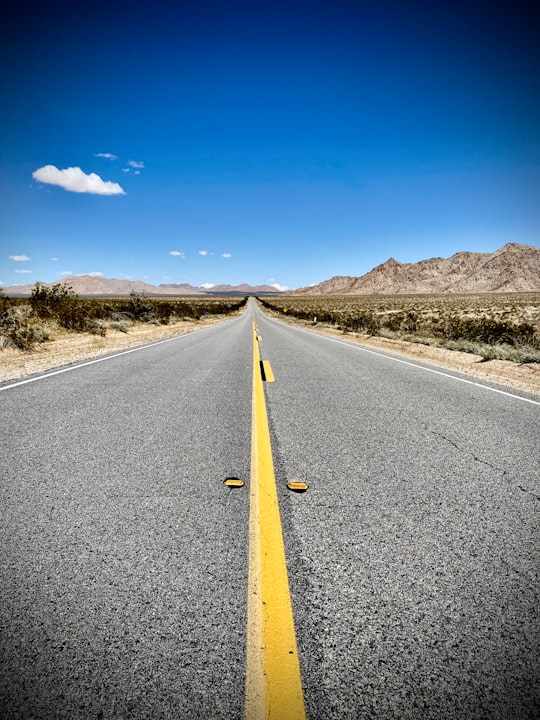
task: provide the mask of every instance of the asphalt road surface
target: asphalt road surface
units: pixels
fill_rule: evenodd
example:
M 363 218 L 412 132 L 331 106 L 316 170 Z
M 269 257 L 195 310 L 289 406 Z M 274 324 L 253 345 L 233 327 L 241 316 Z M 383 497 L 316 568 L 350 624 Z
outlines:
M 242 317 L 205 330 L 18 385 L 1 384 L 0 584 L 1 664 L 0 714 L 1 718 L 242 719 L 244 706 L 252 370 L 252 319 L 259 327 L 261 357 L 269 360 L 276 379 L 265 390 L 307 716 L 312 720 L 351 718 L 465 720 L 537 718 L 540 713 L 538 541 L 540 404 L 527 395 L 508 393 L 287 326 L 262 316 L 252 303 Z M 292 477 L 306 481 L 310 488 L 300 495 L 286 489 Z M 228 475 L 245 479 L 246 487 L 230 489 L 222 484 Z

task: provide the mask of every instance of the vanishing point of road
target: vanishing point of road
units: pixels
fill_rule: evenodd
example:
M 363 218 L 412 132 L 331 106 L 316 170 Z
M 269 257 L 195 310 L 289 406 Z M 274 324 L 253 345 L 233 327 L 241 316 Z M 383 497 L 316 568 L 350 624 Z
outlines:
M 273 719 L 518 720 L 540 716 L 538 539 L 540 404 L 537 399 L 297 329 L 264 316 L 252 299 L 242 316 L 213 327 L 102 359 L 0 386 L 1 429 L 0 540 L 1 717 L 7 719 Z

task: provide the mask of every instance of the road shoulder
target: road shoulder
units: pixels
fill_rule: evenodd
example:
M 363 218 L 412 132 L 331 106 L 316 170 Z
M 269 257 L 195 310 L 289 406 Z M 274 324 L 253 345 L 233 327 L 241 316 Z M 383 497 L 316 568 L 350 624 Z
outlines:
M 282 322 L 346 342 L 404 357 L 409 360 L 425 363 L 445 370 L 458 372 L 476 379 L 497 384 L 513 390 L 517 390 L 540 397 L 540 365 L 535 363 L 525 363 L 521 364 L 500 360 L 485 360 L 477 355 L 393 339 L 369 336 L 360 333 L 344 332 L 330 327 L 276 315 L 260 308 L 266 314 Z
M 101 336 L 84 333 L 65 332 L 53 340 L 37 346 L 35 350 L 27 352 L 14 348 L 0 349 L 0 382 L 16 380 L 70 364 L 154 342 L 189 333 L 230 319 L 235 316 L 204 318 L 198 321 L 181 321 L 167 325 L 149 325 L 145 323 L 138 323 L 126 333 L 110 329 L 105 336 Z

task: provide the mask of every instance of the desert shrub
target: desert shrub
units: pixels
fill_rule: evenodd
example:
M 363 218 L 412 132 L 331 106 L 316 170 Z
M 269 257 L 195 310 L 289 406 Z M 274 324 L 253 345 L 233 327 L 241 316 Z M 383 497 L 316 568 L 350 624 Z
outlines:
M 415 332 L 418 328 L 418 316 L 416 312 L 412 311 L 407 311 L 403 320 L 400 329 L 405 332 Z
M 224 315 L 235 311 L 248 301 L 245 297 L 235 298 L 189 297 L 168 298 L 146 297 L 133 292 L 128 298 L 116 298 L 109 300 L 106 304 L 109 309 L 107 317 L 115 321 L 119 321 L 128 319 L 132 321 L 167 324 L 176 319 L 191 320 L 199 320 L 204 314 L 219 315 Z
M 97 318 L 104 313 L 102 306 L 92 300 L 82 300 L 68 285 L 58 283 L 48 287 L 38 282 L 32 291 L 29 301 L 34 315 L 42 319 L 52 319 L 57 321 L 59 325 L 65 329 L 102 335 L 106 334 L 106 328 Z
M 93 334 L 101 336 L 105 336 L 107 331 L 107 327 L 102 321 L 89 318 L 87 318 L 82 327 L 76 329 Z
M 171 319 L 176 316 L 176 311 L 175 302 L 168 300 L 157 300 L 154 302 L 153 311 L 155 316 L 161 324 L 169 324 Z
M 34 347 L 36 343 L 41 343 L 48 339 L 45 329 L 32 318 L 32 309 L 28 306 L 16 306 L 5 309 L 0 315 L 0 329 L 1 343 L 2 347 L 13 347 L 25 351 L 31 351 Z
M 116 322 L 124 322 L 131 325 L 131 321 L 127 314 L 123 312 L 119 312 L 113 309 L 108 316 L 111 321 Z
M 507 321 L 502 321 L 491 318 L 477 317 L 461 317 L 452 315 L 444 319 L 442 330 L 443 336 L 449 340 L 459 340 L 463 339 L 490 345 L 502 344 L 513 345 L 529 345 L 534 346 L 538 340 L 535 327 L 529 323 L 522 323 L 518 324 Z
M 343 326 L 349 331 L 365 333 L 373 335 L 378 334 L 380 327 L 379 319 L 373 312 L 367 311 L 357 314 L 347 315 L 341 321 Z
M 110 323 L 109 328 L 125 333 L 127 333 L 132 325 L 132 323 L 124 318 L 120 320 L 116 320 Z
M 70 302 L 64 303 L 57 313 L 55 318 L 61 326 L 69 330 L 81 332 L 89 332 L 93 334 L 105 335 L 106 331 L 106 326 L 98 319 L 94 317 L 92 304 L 87 302 L 81 301 L 76 297 L 70 299 Z
M 513 345 L 505 344 L 495 344 L 495 345 L 467 340 L 443 340 L 437 342 L 438 346 L 453 350 L 470 353 L 480 356 L 484 361 L 495 360 L 504 360 L 516 363 L 540 363 L 540 352 L 532 348 L 525 348 Z
M 132 291 L 129 297 L 125 298 L 118 298 L 107 304 L 108 310 L 107 317 L 114 320 L 127 319 L 132 321 L 145 322 L 155 318 L 152 300 L 142 295 Z
M 388 330 L 394 332 L 399 331 L 403 322 L 405 318 L 405 314 L 402 312 L 392 312 L 386 316 L 381 318 L 381 324 L 385 330 Z
M 232 297 L 216 298 L 212 297 L 150 298 L 133 293 L 127 298 L 80 298 L 67 284 L 57 283 L 50 286 L 37 282 L 29 299 L 6 297 L 0 287 L 0 347 L 17 347 L 28 351 L 37 343 L 49 339 L 42 323 L 56 325 L 71 331 L 105 335 L 108 325 L 112 328 L 126 333 L 134 321 L 156 324 L 167 324 L 173 319 L 197 320 L 204 316 L 230 314 L 246 304 L 247 297 Z
M 260 304 L 276 313 L 310 321 L 316 316 L 319 323 L 331 324 L 346 332 L 355 331 L 371 334 L 389 334 L 411 342 L 444 342 L 445 347 L 450 347 L 450 342 L 465 343 L 484 348 L 505 346 L 501 353 L 508 354 L 511 347 L 513 357 L 538 357 L 536 350 L 540 350 L 540 293 L 490 293 L 486 294 L 464 294 L 328 296 L 285 296 L 258 298 Z
M 140 321 L 147 322 L 155 317 L 154 312 L 154 307 L 152 301 L 145 297 L 132 292 L 129 301 L 129 308 L 128 312 L 130 312 L 133 318 Z
M 11 306 L 11 302 L 9 298 L 5 296 L 5 294 L 2 288 L 0 286 L 0 315 L 4 312 Z
M 29 302 L 35 315 L 41 318 L 48 318 L 57 317 L 59 313 L 65 310 L 72 305 L 76 296 L 71 287 L 65 284 L 59 283 L 49 286 L 44 285 L 43 283 L 37 282 L 31 293 Z

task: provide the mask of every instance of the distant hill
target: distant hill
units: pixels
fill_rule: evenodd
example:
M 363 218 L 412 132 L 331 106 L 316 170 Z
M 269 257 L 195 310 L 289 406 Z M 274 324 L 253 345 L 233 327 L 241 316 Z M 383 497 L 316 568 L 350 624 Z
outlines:
M 510 243 L 492 253 L 460 252 L 447 259 L 441 258 L 428 259 L 415 263 L 401 263 L 392 258 L 360 277 L 336 276 L 315 286 L 298 289 L 289 294 L 301 295 L 405 294 L 425 293 L 514 292 L 540 291 L 540 248 L 516 243 Z
M 78 276 L 70 276 L 58 281 L 71 287 L 75 293 L 81 296 L 122 296 L 129 295 L 133 292 L 143 295 L 152 296 L 206 296 L 218 294 L 223 295 L 228 293 L 233 295 L 238 294 L 244 295 L 248 294 L 269 293 L 278 294 L 276 288 L 266 285 L 260 286 L 240 285 L 236 286 L 226 285 L 216 285 L 206 290 L 189 284 L 161 284 L 157 286 L 140 281 L 131 280 L 111 279 L 99 276 L 82 275 Z M 9 296 L 29 296 L 36 283 L 31 284 L 11 286 L 4 288 L 4 293 Z M 57 283 L 43 283 L 48 287 Z
M 267 285 L 262 285 L 254 286 L 243 284 L 235 286 L 225 284 L 223 285 L 216 285 L 208 289 L 206 293 L 213 294 L 239 294 L 243 295 L 250 294 L 282 294 L 275 287 Z

